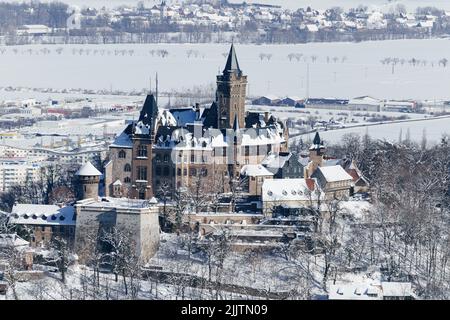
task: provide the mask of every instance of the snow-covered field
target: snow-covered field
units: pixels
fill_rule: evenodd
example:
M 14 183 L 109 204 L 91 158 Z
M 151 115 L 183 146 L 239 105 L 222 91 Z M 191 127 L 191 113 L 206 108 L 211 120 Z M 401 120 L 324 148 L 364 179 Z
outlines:
M 310 66 L 309 97 L 339 97 L 348 98 L 365 95 L 371 95 L 378 98 L 407 99 L 449 99 L 450 67 L 437 66 L 437 62 L 443 58 L 450 58 L 450 39 L 432 39 L 430 40 L 406 40 L 354 43 L 313 43 L 293 45 L 237 45 L 237 52 L 240 65 L 249 78 L 249 95 L 275 94 L 280 96 L 289 95 L 305 96 L 307 89 L 307 60 Z M 43 45 L 7 47 L 5 53 L 0 56 L 0 67 L 1 73 L 0 86 L 19 86 L 43 88 L 73 88 L 138 90 L 149 87 L 149 77 L 159 73 L 160 90 L 175 89 L 179 90 L 201 85 L 210 85 L 214 82 L 217 72 L 223 68 L 228 45 L 218 44 L 164 44 L 154 45 L 127 44 L 123 45 L 66 45 L 61 54 L 56 53 L 57 46 Z M 399 64 L 392 73 L 391 66 L 383 66 L 380 60 L 386 57 L 396 57 L 408 60 L 414 58 L 428 61 L 427 65 L 414 67 L 405 62 L 403 66 Z M 165 58 L 150 54 L 150 50 L 167 49 L 170 55 Z M 300 61 L 287 59 L 289 53 L 300 53 L 304 56 Z M 261 61 L 259 56 L 262 53 L 272 54 L 272 59 Z M 198 51 L 197 57 L 186 58 L 189 50 Z M 50 54 L 42 54 L 42 48 L 50 49 Z M 124 55 L 118 51 L 117 56 L 115 50 L 126 50 Z M 315 63 L 311 62 L 312 55 L 317 57 Z M 334 57 L 338 57 L 337 62 L 332 62 Z M 128 50 L 134 50 L 131 55 Z
M 345 134 L 353 133 L 358 134 L 361 136 L 367 132 L 371 138 L 376 139 L 386 140 L 394 142 L 398 142 L 400 135 L 402 135 L 402 139 L 405 139 L 409 135 L 411 140 L 420 143 L 425 132 L 427 140 L 430 144 L 439 142 L 443 135 L 444 134 L 450 134 L 450 118 L 445 118 L 443 119 L 435 119 L 422 121 L 386 124 L 364 127 L 350 128 L 320 132 L 320 136 L 328 143 L 339 143 Z M 298 137 L 306 140 L 314 138 L 313 134 L 309 134 Z

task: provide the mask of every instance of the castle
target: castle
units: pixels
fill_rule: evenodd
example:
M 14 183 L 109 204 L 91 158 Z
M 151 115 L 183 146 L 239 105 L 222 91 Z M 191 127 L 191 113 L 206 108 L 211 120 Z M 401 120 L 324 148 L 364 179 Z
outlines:
M 221 181 L 219 192 L 227 192 L 232 181 L 239 179 L 245 166 L 259 165 L 269 153 L 287 152 L 288 148 L 288 130 L 286 124 L 267 114 L 251 113 L 245 112 L 247 77 L 240 68 L 234 46 L 231 46 L 224 70 L 217 78 L 216 98 L 210 107 L 202 110 L 198 104 L 191 108 L 166 110 L 159 108 L 153 95 L 148 94 L 138 120 L 129 124 L 110 146 L 110 160 L 105 167 L 105 192 L 106 196 L 136 199 L 149 199 L 160 194 L 163 187 L 173 192 L 182 188 L 189 188 L 199 177 L 206 181 Z

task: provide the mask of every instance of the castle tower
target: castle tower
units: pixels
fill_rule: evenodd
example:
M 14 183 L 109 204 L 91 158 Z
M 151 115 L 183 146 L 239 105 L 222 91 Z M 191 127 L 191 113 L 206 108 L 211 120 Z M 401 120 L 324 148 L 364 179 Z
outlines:
M 91 199 L 97 199 L 99 194 L 99 184 L 101 173 L 93 166 L 91 162 L 87 162 L 77 171 L 76 175 L 78 178 L 78 185 L 77 196 L 78 200 Z
M 317 168 L 322 166 L 323 164 L 323 159 L 325 152 L 325 148 L 318 132 L 316 132 L 313 142 L 313 143 L 309 149 L 309 158 L 310 162 L 308 164 L 305 168 L 304 177 L 306 178 L 310 178 L 311 176 Z
M 152 150 L 156 132 L 158 109 L 154 95 L 148 95 L 140 114 L 138 121 L 133 127 L 132 140 L 133 145 L 132 158 L 132 188 L 131 197 L 138 199 L 150 199 L 154 196 L 154 191 L 152 188 L 152 172 L 153 168 L 152 163 Z
M 218 108 L 218 125 L 219 129 L 227 129 L 232 128 L 235 117 L 237 116 L 240 128 L 245 128 L 245 105 L 247 81 L 247 76 L 243 75 L 238 63 L 238 62 L 234 46 L 232 43 L 225 67 L 221 75 L 217 75 L 217 90 L 216 97 Z

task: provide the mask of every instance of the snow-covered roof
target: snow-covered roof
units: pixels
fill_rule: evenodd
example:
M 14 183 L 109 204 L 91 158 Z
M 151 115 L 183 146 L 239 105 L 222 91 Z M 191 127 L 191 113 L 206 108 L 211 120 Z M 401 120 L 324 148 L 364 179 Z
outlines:
M 291 158 L 292 154 L 290 153 L 270 153 L 262 162 L 263 165 L 268 168 L 280 168 L 284 167 L 285 163 Z
M 370 284 L 339 283 L 339 284 L 330 285 L 328 297 L 329 300 L 382 300 L 382 295 L 381 288 L 378 286 Z
M 333 166 L 321 167 L 318 168 L 324 177 L 327 182 L 335 182 L 342 181 L 353 180 L 351 176 L 339 165 L 338 165 Z
M 133 144 L 128 134 L 124 131 L 125 132 L 120 133 L 120 135 L 116 137 L 116 138 L 112 144 L 111 143 L 110 147 L 127 148 L 132 148 L 133 146 Z
M 73 206 L 69 206 L 61 208 L 56 205 L 47 205 L 25 204 L 16 204 L 13 208 L 10 217 L 10 223 L 14 224 L 37 225 L 75 225 L 74 214 L 75 214 L 75 210 Z
M 384 297 L 408 297 L 412 296 L 413 292 L 412 291 L 412 286 L 410 282 L 382 282 L 381 285 Z
M 91 162 L 88 161 L 88 162 L 83 165 L 77 172 L 76 175 L 79 176 L 100 176 L 103 174 L 93 166 Z
M 180 109 L 171 109 L 170 111 L 174 118 L 176 122 L 176 125 L 180 126 L 184 126 L 187 124 L 195 123 L 194 122 L 196 119 L 196 112 L 194 108 L 184 108 Z
M 266 169 L 264 166 L 260 165 L 245 165 L 241 170 L 240 172 L 242 175 L 254 177 L 259 176 L 273 176 L 273 173 Z
M 278 96 L 270 94 L 266 95 L 265 95 L 260 98 L 265 98 L 269 100 L 279 100 L 280 98 Z
M 19 247 L 28 246 L 29 242 L 23 239 L 16 234 L 0 234 L 0 248 L 3 247 L 12 247 L 16 248 Z
M 122 198 L 104 197 L 99 201 L 89 199 L 78 201 L 77 205 L 92 207 L 101 208 L 109 208 L 136 209 L 146 208 L 155 205 L 159 202 L 153 197 L 152 199 L 146 200 Z
M 121 186 L 122 184 L 120 180 L 118 178 L 113 184 L 113 186 Z
M 352 99 L 348 102 L 349 106 L 351 104 L 357 104 L 374 105 L 379 105 L 380 103 L 381 102 L 377 99 L 369 96 L 363 96 L 361 97 L 356 97 Z
M 314 179 L 269 179 L 264 181 L 262 188 L 262 195 L 263 201 L 306 201 L 310 199 L 310 192 L 317 189 L 318 185 Z M 317 197 L 315 192 L 312 192 L 311 197 L 316 200 Z

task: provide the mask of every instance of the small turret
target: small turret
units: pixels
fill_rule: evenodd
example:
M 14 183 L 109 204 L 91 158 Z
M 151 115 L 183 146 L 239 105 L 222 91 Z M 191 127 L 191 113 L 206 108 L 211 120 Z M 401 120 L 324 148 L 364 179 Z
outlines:
M 311 176 L 317 168 L 322 166 L 323 164 L 323 159 L 325 152 L 325 148 L 318 132 L 316 132 L 313 142 L 309 149 L 309 158 L 310 162 L 308 164 L 305 168 L 304 176 L 307 178 L 311 177 Z
M 91 199 L 97 199 L 99 194 L 99 183 L 102 173 L 94 167 L 91 162 L 87 161 L 77 172 L 76 175 L 78 178 L 78 192 L 77 196 L 78 200 Z

